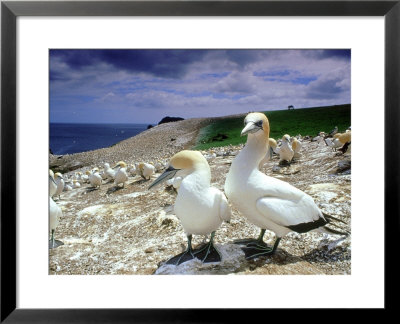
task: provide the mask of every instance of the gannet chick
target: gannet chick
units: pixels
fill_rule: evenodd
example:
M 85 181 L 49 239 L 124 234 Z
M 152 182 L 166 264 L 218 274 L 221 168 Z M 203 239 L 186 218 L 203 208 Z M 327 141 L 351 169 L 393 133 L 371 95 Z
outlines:
M 230 202 L 252 223 L 262 229 L 258 239 L 251 239 L 241 240 L 236 243 L 247 245 L 243 249 L 248 259 L 271 254 L 275 252 L 282 237 L 292 231 L 302 233 L 317 229 L 326 233 L 345 234 L 326 228 L 322 227 L 328 223 L 328 219 L 334 219 L 333 217 L 322 213 L 310 196 L 300 190 L 285 182 L 266 175 L 258 170 L 259 161 L 267 154 L 267 146 L 270 128 L 267 117 L 261 113 L 249 113 L 245 119 L 245 126 L 240 135 L 248 135 L 245 147 L 233 161 L 227 176 L 225 184 L 225 192 Z M 272 248 L 268 247 L 263 238 L 266 229 L 273 231 L 277 237 Z
M 95 188 L 100 187 L 102 183 L 102 178 L 100 174 L 99 175 L 99 170 L 97 167 L 93 169 L 89 177 L 89 181 L 91 185 Z
M 140 176 L 147 180 L 149 180 L 151 177 L 155 172 L 155 168 L 152 164 L 148 163 L 139 163 L 138 167 Z
M 215 232 L 220 226 L 223 220 L 229 221 L 231 216 L 229 205 L 223 193 L 216 188 L 210 186 L 211 178 L 211 172 L 207 161 L 203 155 L 197 151 L 184 150 L 176 154 L 171 158 L 169 167 L 150 185 L 149 189 L 165 181 L 174 177 L 183 177 L 174 206 L 174 212 L 181 222 L 188 239 L 188 245 L 186 251 L 170 259 L 165 263 L 178 265 L 195 257 L 199 258 L 203 262 L 218 262 L 222 259 L 219 253 L 214 247 L 213 242 Z M 192 235 L 207 235 L 211 233 L 210 241 L 203 247 L 193 251 L 191 244 Z
M 297 158 L 301 157 L 301 153 L 299 153 L 301 149 L 302 145 L 302 143 L 295 137 L 293 137 L 291 145 L 294 153 L 293 158 Z
M 52 170 L 49 170 L 49 177 L 51 177 L 53 181 L 49 181 L 49 191 L 50 197 L 53 197 L 55 194 L 57 190 L 57 185 L 54 179 L 54 174 Z
M 282 143 L 280 147 L 279 148 L 279 153 L 280 159 L 279 163 L 281 164 L 286 163 L 290 163 L 294 155 L 294 152 L 290 144 L 290 136 L 286 134 L 282 137 Z
M 113 170 L 114 169 L 118 167 L 118 170 L 116 171 L 114 183 L 117 187 L 121 182 L 123 188 L 124 186 L 125 181 L 128 181 L 128 177 L 126 169 L 127 166 L 125 162 L 121 161 L 120 161 L 114 166 Z
M 62 212 L 60 207 L 55 203 L 53 199 L 49 196 L 49 228 L 51 232 L 51 237 L 49 241 L 49 247 L 50 249 L 55 248 L 61 245 L 63 245 L 63 242 L 54 239 L 54 234 L 59 222 L 59 218 L 62 216 Z M 51 187 L 51 183 L 56 184 L 53 178 L 50 173 L 49 178 L 49 184 Z
M 108 163 L 104 163 L 104 171 L 107 176 L 107 179 L 112 180 L 114 180 L 116 173 L 116 171 L 112 169 Z
M 63 177 L 61 173 L 57 172 L 54 176 L 55 183 L 57 184 L 57 189 L 54 195 L 54 196 L 58 196 L 58 199 L 60 199 L 60 195 L 64 188 L 64 181 Z

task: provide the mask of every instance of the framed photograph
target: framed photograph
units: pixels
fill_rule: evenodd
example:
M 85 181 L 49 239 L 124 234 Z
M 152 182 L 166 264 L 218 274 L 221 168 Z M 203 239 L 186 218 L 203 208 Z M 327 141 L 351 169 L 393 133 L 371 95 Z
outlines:
M 391 308 L 386 282 L 393 277 L 389 263 L 398 229 L 395 216 L 398 212 L 398 160 L 400 23 L 400 1 L 143 1 L 107 2 L 54 1 L 40 2 L 3 1 L 1 7 L 2 41 L 1 166 L 1 320 L 10 323 L 27 321 L 110 322 L 224 321 L 238 310 L 289 308 Z M 240 208 L 236 204 L 228 221 L 200 234 L 185 227 L 182 213 L 177 219 L 171 210 L 180 187 L 187 159 L 202 159 L 211 166 L 211 184 L 226 195 L 233 205 L 235 188 L 216 174 L 227 174 L 245 143 L 254 137 L 258 127 L 277 139 L 282 149 L 270 154 L 268 163 L 256 166 L 264 173 L 290 183 L 316 198 L 322 211 L 320 222 L 336 212 L 347 225 L 338 228 L 352 234 L 348 238 L 309 240 L 308 233 L 288 235 L 279 227 L 246 246 L 225 243 L 236 238 L 257 237 L 263 225 L 238 217 Z M 61 225 L 47 242 L 49 180 L 54 181 L 54 191 L 50 200 L 50 218 L 53 205 L 67 217 L 56 219 Z M 333 123 L 310 130 L 294 120 L 306 110 L 308 120 L 316 123 L 329 105 Z M 292 149 L 299 140 L 308 151 L 288 159 L 282 154 L 286 140 Z M 300 233 L 311 231 L 307 219 L 284 225 L 292 231 Z M 244 257 L 231 259 L 229 265 L 213 266 L 216 259 L 234 254 L 236 248 Z M 194 147 L 203 154 L 182 156 L 170 160 L 177 151 Z M 313 170 L 326 170 L 326 178 L 305 180 L 297 175 L 312 177 Z M 270 255 L 261 239 L 275 244 L 272 257 L 257 259 L 260 253 Z M 188 266 L 180 272 L 162 264 L 166 261 Z M 255 111 L 265 111 L 270 123 L 256 120 Z M 335 147 L 336 132 L 350 139 Z M 236 118 L 240 124 L 236 136 L 220 129 L 236 127 Z M 166 189 L 151 185 L 175 177 Z M 336 183 L 331 173 L 341 167 L 341 179 Z M 142 142 L 126 142 L 139 132 Z M 179 120 L 180 128 L 171 126 L 170 120 Z M 96 161 L 85 151 L 96 150 Z M 299 258 L 295 245 L 307 255 Z M 49 172 L 49 147 L 51 173 L 48 181 L 44 176 Z M 160 137 L 151 135 L 169 127 Z M 322 191 L 321 183 L 334 186 Z M 314 155 L 321 157 L 318 169 Z M 220 120 L 229 115 L 229 124 Z M 136 217 L 143 212 L 148 218 Z M 189 127 L 194 135 L 187 136 Z M 352 128 L 356 133 L 351 142 Z

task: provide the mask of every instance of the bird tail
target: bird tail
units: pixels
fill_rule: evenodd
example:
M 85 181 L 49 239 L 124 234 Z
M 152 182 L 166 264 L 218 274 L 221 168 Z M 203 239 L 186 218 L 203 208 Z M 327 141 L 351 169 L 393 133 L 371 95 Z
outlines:
M 317 229 L 317 231 L 321 233 L 330 234 L 334 234 L 347 236 L 350 235 L 350 232 L 346 231 L 343 232 L 339 231 L 336 230 L 326 226 L 324 226 Z
M 328 222 L 329 224 L 332 221 L 336 221 L 344 224 L 348 224 L 347 223 L 338 218 L 335 217 L 330 215 L 323 212 L 322 213 L 324 217 Z
M 323 233 L 330 234 L 334 234 L 343 235 L 347 236 L 351 233 L 345 230 L 344 231 L 344 232 L 336 230 L 332 228 L 325 225 L 325 226 L 319 228 L 318 230 Z M 333 223 L 331 224 L 337 225 L 332 222 L 338 222 L 344 224 L 348 224 L 342 220 L 338 218 L 327 214 L 323 212 L 322 213 L 328 224 Z

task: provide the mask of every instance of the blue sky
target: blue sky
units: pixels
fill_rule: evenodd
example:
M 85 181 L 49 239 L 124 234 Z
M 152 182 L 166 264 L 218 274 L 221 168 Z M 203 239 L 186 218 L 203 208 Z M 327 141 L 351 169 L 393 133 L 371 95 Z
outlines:
M 299 108 L 351 103 L 351 50 L 82 50 L 73 50 L 51 49 L 50 54 L 50 122 L 93 123 L 156 123 L 166 116 L 176 116 L 185 118 L 221 116 L 246 112 L 285 109 L 289 104 Z

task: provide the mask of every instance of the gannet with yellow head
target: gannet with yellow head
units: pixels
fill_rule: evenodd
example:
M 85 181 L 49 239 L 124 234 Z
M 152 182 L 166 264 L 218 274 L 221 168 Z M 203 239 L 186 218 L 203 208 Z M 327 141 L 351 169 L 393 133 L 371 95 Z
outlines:
M 123 161 L 119 161 L 113 168 L 113 169 L 118 168 L 118 169 L 115 174 L 114 180 L 114 184 L 118 187 L 121 182 L 123 188 L 124 186 L 125 181 L 128 181 L 127 168 L 127 164 Z
M 334 219 L 333 217 L 322 213 L 309 195 L 283 181 L 270 177 L 259 171 L 258 165 L 267 152 L 270 127 L 267 117 L 261 113 L 249 113 L 245 119 L 245 126 L 240 135 L 248 135 L 246 145 L 233 161 L 227 176 L 225 184 L 225 192 L 230 202 L 252 223 L 262 229 L 258 239 L 248 239 L 236 241 L 247 246 L 243 248 L 247 259 L 274 253 L 282 236 L 292 231 L 302 233 L 318 229 L 327 233 L 344 234 L 330 229 L 320 229 L 328 223 L 328 218 Z M 262 240 L 266 229 L 273 231 L 277 237 L 272 249 Z
M 149 163 L 139 163 L 138 168 L 138 172 L 140 176 L 147 180 L 149 180 L 154 173 L 155 173 L 155 166 Z
M 51 197 L 51 193 L 50 191 L 49 202 L 49 228 L 51 232 L 51 236 L 49 242 L 49 247 L 50 249 L 55 248 L 61 245 L 63 245 L 63 242 L 56 240 L 55 241 L 54 234 L 56 229 L 59 223 L 59 219 L 62 215 L 62 211 L 61 209 L 54 201 Z M 57 185 L 53 177 L 51 172 L 49 175 L 49 184 L 50 188 L 55 185 L 56 187 Z
M 301 155 L 300 151 L 302 147 L 302 143 L 295 137 L 293 137 L 291 142 L 291 146 L 292 148 L 294 153 L 293 158 L 297 158 L 301 157 Z
M 174 212 L 181 222 L 188 239 L 187 250 L 167 261 L 167 264 L 173 264 L 178 265 L 195 257 L 199 258 L 203 262 L 218 262 L 222 259 L 213 244 L 215 232 L 220 226 L 223 221 L 229 221 L 231 216 L 230 209 L 227 200 L 222 192 L 216 188 L 210 186 L 211 178 L 211 172 L 207 161 L 203 155 L 197 151 L 184 150 L 176 154 L 171 158 L 169 166 L 151 185 L 149 189 L 169 179 L 181 177 L 181 181 L 174 207 Z M 207 235 L 211 233 L 210 241 L 205 246 L 195 250 L 192 249 L 191 241 L 193 234 L 202 235 Z
M 90 184 L 95 188 L 100 187 L 102 183 L 102 178 L 100 174 L 99 173 L 99 169 L 96 167 L 95 167 L 90 174 L 89 179 Z
M 282 142 L 280 147 L 279 148 L 279 153 L 280 159 L 279 163 L 290 163 L 294 155 L 294 152 L 290 143 L 290 136 L 287 134 L 285 134 L 282 138 Z

